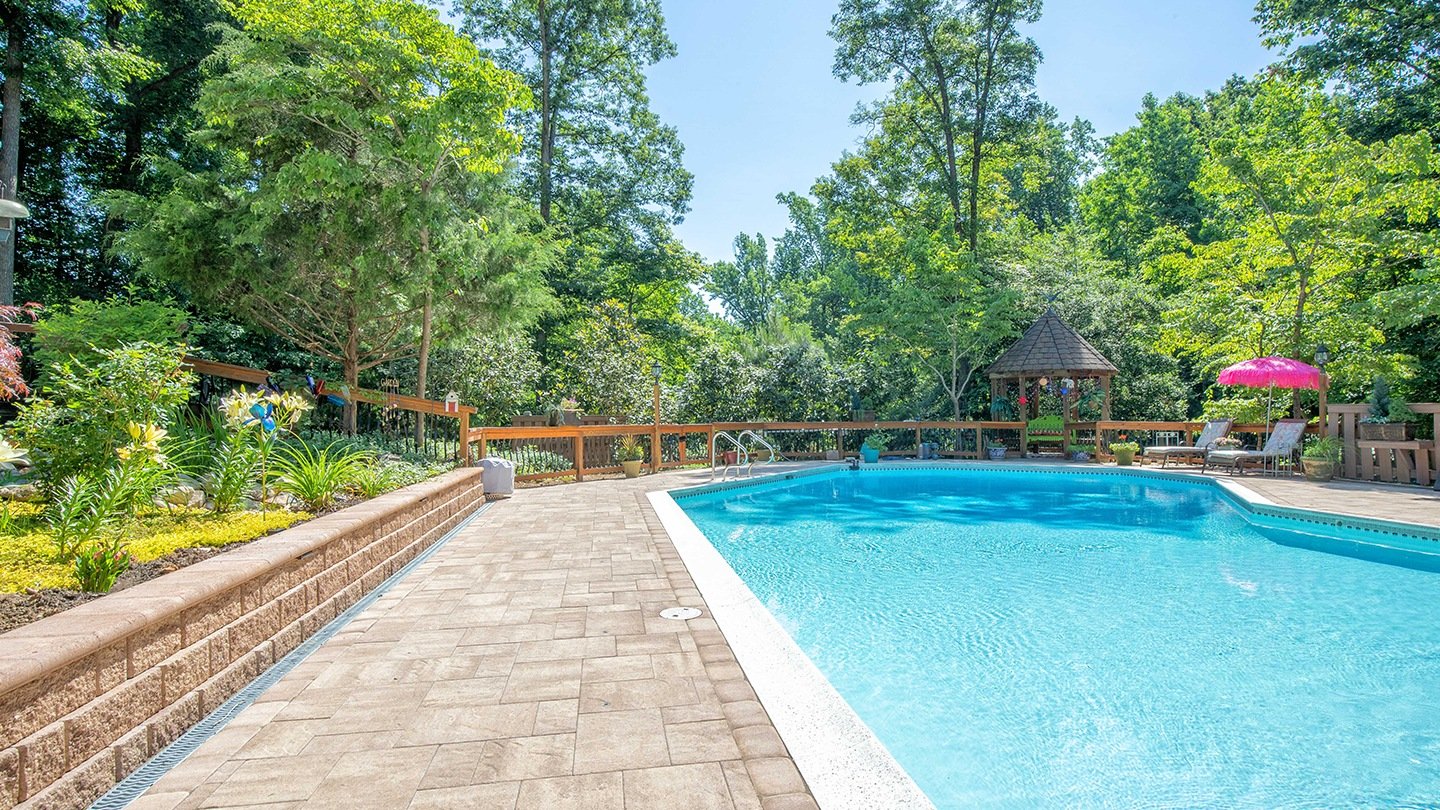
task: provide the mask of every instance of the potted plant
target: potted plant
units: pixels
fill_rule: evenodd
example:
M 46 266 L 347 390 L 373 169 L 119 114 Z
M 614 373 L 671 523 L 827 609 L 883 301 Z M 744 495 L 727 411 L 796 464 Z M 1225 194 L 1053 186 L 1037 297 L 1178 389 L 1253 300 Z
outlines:
M 616 442 L 616 455 L 624 471 L 626 478 L 634 478 L 639 476 L 644 457 L 644 448 L 638 434 L 623 434 Z
M 578 403 L 575 399 L 567 397 L 549 409 L 547 415 L 550 426 L 571 426 L 580 425 Z
M 1413 413 L 1403 401 L 1391 397 L 1388 382 L 1382 377 L 1376 377 L 1369 400 L 1370 409 L 1369 414 L 1361 418 L 1357 427 L 1357 437 L 1363 441 L 1410 441 L 1413 437 L 1413 426 L 1407 421 L 1414 417 Z
M 875 432 L 868 435 L 861 449 L 862 458 L 867 463 L 878 463 L 881 453 L 888 449 L 888 436 L 880 432 Z
M 987 450 L 988 458 L 993 461 L 997 461 L 1005 459 L 1008 452 L 1008 447 L 1004 442 L 998 439 L 990 439 L 987 443 Z
M 1305 447 L 1301 459 L 1306 478 L 1313 481 L 1327 481 L 1333 478 L 1336 467 L 1342 456 L 1342 445 L 1338 437 L 1326 436 L 1314 440 Z
M 1141 449 L 1138 443 L 1131 441 L 1127 441 L 1110 445 L 1110 449 L 1114 455 L 1117 466 L 1132 466 L 1135 456 Z

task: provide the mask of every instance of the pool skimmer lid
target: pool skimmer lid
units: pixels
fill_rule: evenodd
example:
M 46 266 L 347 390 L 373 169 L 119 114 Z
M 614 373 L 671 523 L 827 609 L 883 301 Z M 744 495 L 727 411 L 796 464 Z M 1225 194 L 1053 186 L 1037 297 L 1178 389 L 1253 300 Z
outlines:
M 659 615 L 663 618 L 673 620 L 687 620 L 695 618 L 701 615 L 701 611 L 693 607 L 673 607 L 661 611 Z

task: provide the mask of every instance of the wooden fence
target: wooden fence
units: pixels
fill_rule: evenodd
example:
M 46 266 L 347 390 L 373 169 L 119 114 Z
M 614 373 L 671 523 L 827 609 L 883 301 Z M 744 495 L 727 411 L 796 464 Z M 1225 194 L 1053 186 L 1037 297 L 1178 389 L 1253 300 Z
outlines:
M 1440 438 L 1440 403 L 1419 403 L 1409 405 L 1415 413 L 1430 417 L 1432 425 L 1432 439 L 1414 439 L 1398 441 L 1360 439 L 1361 419 L 1371 410 L 1367 404 L 1343 404 L 1329 406 L 1325 427 L 1327 435 L 1339 437 L 1343 447 L 1342 469 L 1339 475 L 1349 479 L 1429 486 L 1435 484 L 1440 459 L 1437 455 L 1436 438 Z

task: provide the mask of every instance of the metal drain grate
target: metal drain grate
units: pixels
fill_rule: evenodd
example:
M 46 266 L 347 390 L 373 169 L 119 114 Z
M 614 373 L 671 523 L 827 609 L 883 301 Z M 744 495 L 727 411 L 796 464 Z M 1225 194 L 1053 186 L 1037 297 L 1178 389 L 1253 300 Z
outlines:
M 281 679 L 358 615 L 430 557 L 492 505 L 488 501 L 374 589 L 273 665 L 156 755 L 98 799 L 91 806 L 91 810 L 121 810 L 145 793 L 161 777 L 221 730 L 242 711 L 253 703 L 267 689 Z

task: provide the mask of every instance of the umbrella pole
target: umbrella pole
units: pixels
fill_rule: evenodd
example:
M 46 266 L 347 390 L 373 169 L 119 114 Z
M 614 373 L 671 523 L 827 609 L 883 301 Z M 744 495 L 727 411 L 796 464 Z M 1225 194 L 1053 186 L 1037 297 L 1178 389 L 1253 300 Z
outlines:
M 1262 451 L 1267 444 L 1271 433 L 1271 423 L 1273 399 L 1273 380 L 1269 386 L 1267 398 L 1266 435 L 1265 445 L 1262 445 Z M 1268 465 L 1268 461 L 1262 458 L 1262 469 Z M 1278 472 L 1278 461 L 1277 463 L 1277 474 Z

